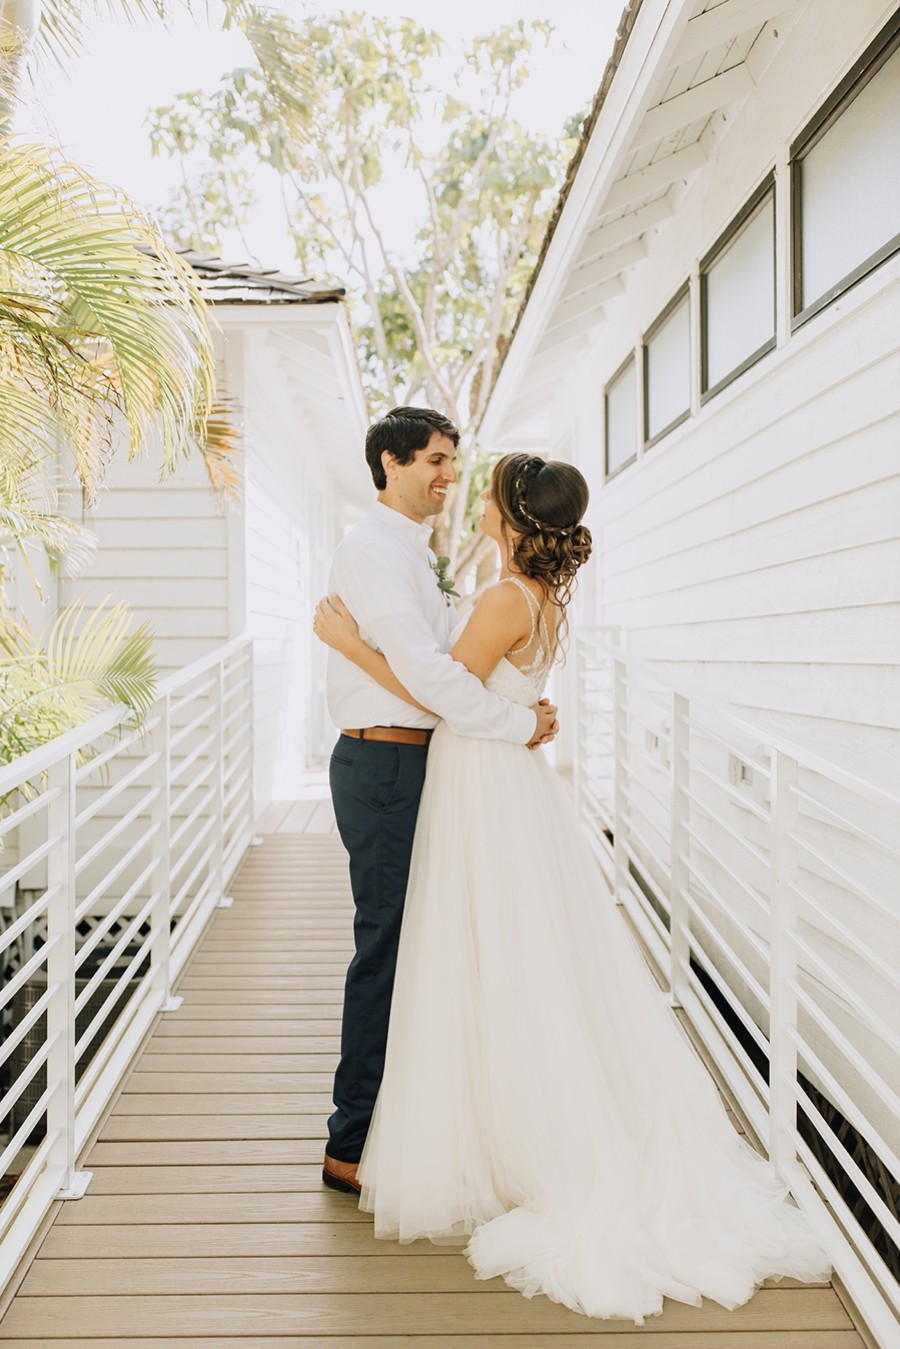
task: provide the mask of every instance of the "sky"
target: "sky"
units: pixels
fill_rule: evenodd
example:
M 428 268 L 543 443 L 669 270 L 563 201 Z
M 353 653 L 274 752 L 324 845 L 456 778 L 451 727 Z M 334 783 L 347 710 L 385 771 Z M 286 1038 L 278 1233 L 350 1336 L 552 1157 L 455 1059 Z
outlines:
M 89 32 L 84 54 L 63 71 L 45 65 L 18 119 L 18 130 L 64 146 L 69 154 L 103 180 L 114 184 L 150 210 L 164 204 L 180 173 L 175 162 L 151 159 L 145 121 L 149 108 L 167 104 L 181 91 L 200 88 L 212 91 L 225 71 L 253 60 L 241 33 L 220 31 L 222 9 L 217 0 L 205 4 L 195 6 L 197 18 L 182 12 L 167 30 L 156 21 L 131 28 L 109 17 L 107 7 Z M 567 116 L 590 103 L 610 53 L 624 0 L 441 0 L 410 0 L 404 5 L 365 6 L 365 11 L 391 18 L 406 15 L 438 31 L 449 46 L 435 71 L 436 81 L 451 92 L 464 41 L 508 21 L 552 18 L 556 30 L 548 50 L 540 43 L 534 54 L 534 74 L 520 95 L 514 113 L 528 128 L 551 135 L 558 135 Z M 246 236 L 254 252 L 263 264 L 297 271 L 274 197 L 274 185 L 261 185 L 261 202 Z M 418 206 L 399 165 L 391 182 L 389 232 L 400 255 L 411 248 Z M 283 0 L 279 8 L 302 14 L 300 0 Z M 229 240 L 228 257 L 244 252 L 237 240 Z M 337 6 L 309 6 L 311 12 L 336 11 Z M 348 2 L 346 9 L 363 8 Z

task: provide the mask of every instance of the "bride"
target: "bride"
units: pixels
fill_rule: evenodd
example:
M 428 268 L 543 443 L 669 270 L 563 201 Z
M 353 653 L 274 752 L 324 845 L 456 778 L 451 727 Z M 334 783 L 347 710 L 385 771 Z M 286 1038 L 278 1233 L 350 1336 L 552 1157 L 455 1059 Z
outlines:
M 545 757 L 513 743 L 457 736 L 442 722 L 432 736 L 415 840 L 395 979 L 384 1077 L 359 1170 L 362 1208 L 374 1213 L 376 1237 L 462 1243 L 479 1278 L 500 1276 L 528 1297 L 540 1292 L 588 1316 L 643 1319 L 661 1312 L 664 1296 L 698 1306 L 702 1296 L 734 1309 L 767 1277 L 789 1275 L 808 1282 L 827 1277 L 828 1259 L 766 1163 L 733 1130 L 710 1079 L 664 1001 L 608 896 L 564 789 Z M 562 636 L 575 575 L 591 554 L 591 534 L 580 522 L 588 503 L 587 485 L 574 466 L 511 453 L 493 469 L 480 529 L 500 546 L 501 574 L 454 636 L 452 654 L 499 695 L 530 706 L 541 697 Z M 414 703 L 381 655 L 363 642 L 346 607 L 334 596 L 317 611 L 317 633 L 385 687 Z

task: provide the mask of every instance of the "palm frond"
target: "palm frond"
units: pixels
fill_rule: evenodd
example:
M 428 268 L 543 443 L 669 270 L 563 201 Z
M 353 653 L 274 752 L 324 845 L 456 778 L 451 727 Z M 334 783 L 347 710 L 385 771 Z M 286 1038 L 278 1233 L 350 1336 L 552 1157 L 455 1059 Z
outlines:
M 237 409 L 232 400 L 225 399 L 215 402 L 207 418 L 198 424 L 196 435 L 197 448 L 204 462 L 219 508 L 223 510 L 228 499 L 237 504 L 239 499 L 240 475 L 236 461 L 242 457 L 242 430 L 235 420 Z
M 127 632 L 132 618 L 125 605 L 107 606 L 105 602 L 86 616 L 83 603 L 61 612 L 51 624 L 45 638 L 37 638 L 28 623 L 16 621 L 9 613 L 0 614 L 0 759 L 8 762 L 82 723 L 104 707 L 119 702 L 130 708 L 139 721 L 145 719 L 155 697 L 156 666 L 152 651 L 152 632 L 145 622 L 133 633 Z
M 90 494 L 95 479 L 85 453 L 97 441 L 97 416 L 108 412 L 109 400 L 120 398 L 128 428 L 131 454 L 140 451 L 152 426 L 161 434 L 165 470 L 172 471 L 180 454 L 188 451 L 196 422 L 209 414 L 214 384 L 212 344 L 201 287 L 188 265 L 168 248 L 157 229 L 127 201 L 71 163 L 58 162 L 45 147 L 0 142 L 0 315 L 5 306 L 19 359 L 28 366 L 19 373 L 43 385 L 60 412 L 65 433 L 73 440 L 80 474 Z M 114 375 L 101 361 L 106 348 L 111 352 Z M 22 303 L 27 295 L 34 303 L 29 311 Z M 27 330 L 31 345 L 21 340 Z
M 308 37 L 287 15 L 257 5 L 250 0 L 226 0 L 225 28 L 233 24 L 241 29 L 250 44 L 257 59 L 267 90 L 289 139 L 299 143 L 307 139 L 306 132 L 312 118 L 314 102 L 314 58 Z

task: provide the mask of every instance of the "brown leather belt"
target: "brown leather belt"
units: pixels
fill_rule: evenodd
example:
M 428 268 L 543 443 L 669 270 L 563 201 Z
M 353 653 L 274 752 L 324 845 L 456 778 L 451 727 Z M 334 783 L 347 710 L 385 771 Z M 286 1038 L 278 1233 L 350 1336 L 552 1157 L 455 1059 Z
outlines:
M 432 731 L 400 727 L 377 726 L 361 729 L 351 729 L 343 730 L 342 734 L 351 738 L 386 743 L 390 743 L 419 746 L 423 747 L 428 744 Z

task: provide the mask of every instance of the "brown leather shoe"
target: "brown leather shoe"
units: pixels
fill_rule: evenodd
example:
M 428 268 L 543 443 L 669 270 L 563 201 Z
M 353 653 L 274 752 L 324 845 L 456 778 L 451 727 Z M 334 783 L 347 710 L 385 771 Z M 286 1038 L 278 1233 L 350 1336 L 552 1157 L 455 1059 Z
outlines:
M 361 1192 L 361 1186 L 357 1178 L 358 1163 L 343 1162 L 332 1158 L 326 1153 L 324 1157 L 322 1179 L 325 1185 L 340 1192 L 354 1194 L 359 1196 Z

